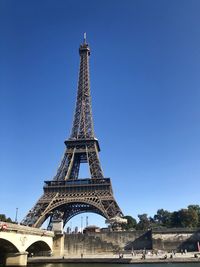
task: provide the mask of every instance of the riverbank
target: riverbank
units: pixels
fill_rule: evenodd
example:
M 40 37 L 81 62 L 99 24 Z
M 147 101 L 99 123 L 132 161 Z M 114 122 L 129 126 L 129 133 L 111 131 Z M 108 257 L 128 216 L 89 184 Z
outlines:
M 123 257 L 119 257 L 119 255 L 84 255 L 80 258 L 76 257 L 71 257 L 67 256 L 61 257 L 37 257 L 29 258 L 28 261 L 28 265 L 38 264 L 51 263 L 85 263 L 90 264 L 94 263 L 119 264 L 131 264 L 138 263 L 136 264 L 155 263 L 200 263 L 200 255 L 192 253 L 188 253 L 184 255 L 180 254 L 173 256 L 171 254 L 167 254 L 159 256 L 153 255 L 148 255 L 144 258 L 140 255 L 134 256 L 124 255 Z

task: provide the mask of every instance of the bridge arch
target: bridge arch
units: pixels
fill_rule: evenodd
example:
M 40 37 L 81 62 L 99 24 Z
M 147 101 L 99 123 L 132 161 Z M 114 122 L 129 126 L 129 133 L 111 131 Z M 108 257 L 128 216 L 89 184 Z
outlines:
M 8 240 L 4 238 L 0 238 L 0 252 L 4 250 L 5 251 L 7 252 L 5 253 L 16 253 L 20 251 L 20 249 L 9 240 Z
M 50 246 L 45 242 L 41 240 L 39 240 L 33 243 L 28 247 L 27 246 L 26 250 L 29 254 L 29 256 L 33 255 L 36 256 L 49 256 L 51 252 L 52 251 Z
M 19 252 L 19 249 L 11 242 L 10 241 L 3 238 L 0 238 L 0 264 L 5 264 L 6 254 L 9 253 L 15 253 Z

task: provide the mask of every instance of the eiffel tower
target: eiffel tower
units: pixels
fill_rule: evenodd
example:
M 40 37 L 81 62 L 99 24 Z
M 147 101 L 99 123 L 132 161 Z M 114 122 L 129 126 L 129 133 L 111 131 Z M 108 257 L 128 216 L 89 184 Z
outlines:
M 48 217 L 49 223 L 48 229 L 51 229 L 54 220 L 62 220 L 64 226 L 75 215 L 85 212 L 91 212 L 101 215 L 107 219 L 116 222 L 115 218 L 121 218 L 123 215 L 113 195 L 112 187 L 110 178 L 104 178 L 99 158 L 99 153 L 100 149 L 98 140 L 95 138 L 94 131 L 91 104 L 89 66 L 90 49 L 86 39 L 86 34 L 84 34 L 84 41 L 80 46 L 79 50 L 80 58 L 80 64 L 78 88 L 75 112 L 71 134 L 68 140 L 65 141 L 66 149 L 63 158 L 55 176 L 52 181 L 45 181 L 44 192 L 40 199 L 36 203 L 34 207 L 28 212 L 27 216 L 23 219 L 22 224 L 39 228 Z M 82 163 L 88 163 L 91 177 L 78 179 L 80 164 Z

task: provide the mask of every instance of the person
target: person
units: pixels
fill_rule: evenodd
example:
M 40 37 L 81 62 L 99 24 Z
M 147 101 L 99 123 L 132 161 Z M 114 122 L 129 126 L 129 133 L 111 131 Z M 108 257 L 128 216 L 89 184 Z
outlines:
M 141 260 L 142 258 L 144 260 L 146 257 L 145 253 L 143 253 L 142 256 Z

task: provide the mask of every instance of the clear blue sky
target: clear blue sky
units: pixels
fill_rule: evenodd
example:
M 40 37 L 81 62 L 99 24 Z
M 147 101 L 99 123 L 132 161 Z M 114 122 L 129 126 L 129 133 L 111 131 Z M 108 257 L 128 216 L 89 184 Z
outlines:
M 137 218 L 138 214 L 147 213 L 152 216 L 160 207 L 171 211 L 186 207 L 190 204 L 200 204 L 200 122 L 200 0 L 157 0 L 108 0 L 91 1 L 48 0 L 28 1 L 0 0 L 0 180 L 0 213 L 4 213 L 14 219 L 16 207 L 19 208 L 18 220 L 22 219 L 42 193 L 43 181 L 52 178 L 60 162 L 64 149 L 64 140 L 69 137 L 75 104 L 79 63 L 78 47 L 86 30 L 91 50 L 90 66 L 93 114 L 96 134 L 101 146 L 100 157 L 105 176 L 111 177 L 115 196 L 123 212 Z

